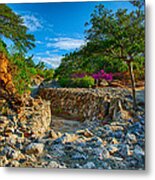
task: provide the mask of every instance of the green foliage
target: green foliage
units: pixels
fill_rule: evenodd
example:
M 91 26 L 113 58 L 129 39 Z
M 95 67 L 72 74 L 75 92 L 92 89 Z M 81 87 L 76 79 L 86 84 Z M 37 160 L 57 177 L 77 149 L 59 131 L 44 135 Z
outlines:
M 94 78 L 93 78 L 89 76 L 86 76 L 82 78 L 72 78 L 72 79 L 68 77 L 64 77 L 59 80 L 60 85 L 63 87 L 68 87 L 77 88 L 75 87 L 84 88 L 92 88 L 90 87 L 94 86 L 95 82 Z
M 86 88 L 92 88 L 90 87 L 94 86 L 95 82 L 94 78 L 93 78 L 89 76 L 86 76 L 82 78 L 76 78 L 75 77 L 74 82 L 77 87 Z
M 46 79 L 50 80 L 52 79 L 54 74 L 54 70 L 52 69 L 46 69 L 44 70 L 40 68 L 37 68 L 41 66 L 35 65 L 30 61 L 33 61 L 32 57 L 25 58 L 23 55 L 17 53 L 9 57 L 11 65 L 13 77 L 13 81 L 18 92 L 18 93 L 22 94 L 25 92 L 30 90 L 32 79 L 36 77 L 36 75 L 38 75 Z
M 45 65 L 43 61 L 42 63 L 41 61 L 35 66 L 37 69 L 44 70 L 45 69 Z
M 28 28 L 24 25 L 24 22 L 21 16 L 13 12 L 8 6 L 4 4 L 0 4 L 0 35 L 11 40 L 19 51 L 22 52 L 26 52 L 30 49 L 31 49 L 35 46 L 34 43 L 35 39 L 33 35 L 27 33 Z
M 44 73 L 44 78 L 47 80 L 52 80 L 54 75 L 54 70 L 52 69 L 47 69 L 43 71 Z
M 40 62 L 36 65 L 33 60 L 33 56 L 25 57 L 26 52 L 34 47 L 34 40 L 35 40 L 33 35 L 27 33 L 28 28 L 24 25 L 23 20 L 20 15 L 18 15 L 11 10 L 8 6 L 4 4 L 0 4 L 0 37 L 4 37 L 10 39 L 14 44 L 13 46 L 9 47 L 0 39 L 0 51 L 4 53 L 8 58 L 10 66 L 9 68 L 10 68 L 12 72 L 13 82 L 17 90 L 17 92 L 21 94 L 25 92 L 30 90 L 31 82 L 33 78 L 37 75 L 38 75 L 46 79 L 50 80 L 52 79 L 54 74 L 54 70 L 50 69 L 45 69 L 45 64 L 42 62 Z
M 7 46 L 0 38 L 0 52 L 2 52 L 6 55 L 8 55 Z
M 110 10 L 106 9 L 103 5 L 98 5 L 100 6 L 96 6 L 96 8 L 92 14 L 91 13 L 91 18 L 90 23 L 87 24 L 91 25 L 91 29 L 86 30 L 87 40 L 89 40 L 89 44 L 86 48 L 91 48 L 92 51 L 96 53 L 102 53 L 105 57 L 110 57 L 111 61 L 117 59 L 124 62 L 133 61 L 138 64 L 139 64 L 138 58 L 142 59 L 143 56 L 144 58 L 144 43 L 145 45 L 144 38 L 145 33 L 144 22 L 145 18 L 144 17 L 144 11 L 142 7 L 143 6 L 138 6 L 138 9 L 129 13 L 128 13 L 127 9 L 118 9 L 115 14 L 112 10 Z
M 130 12 L 126 9 L 119 9 L 115 12 L 112 10 L 107 9 L 102 5 L 98 5 L 95 9 L 91 15 L 90 21 L 86 23 L 86 36 L 87 44 L 78 50 L 66 55 L 62 60 L 61 64 L 58 69 L 56 69 L 55 75 L 60 78 L 76 73 L 91 73 L 99 71 L 100 69 L 104 69 L 107 73 L 110 72 L 114 73 L 119 72 L 125 72 L 128 70 L 127 61 L 133 61 L 134 67 L 134 72 L 136 72 L 137 78 L 140 78 L 144 71 L 144 54 L 145 56 L 144 48 L 145 44 L 144 39 L 145 32 L 144 23 L 145 18 L 143 4 L 144 6 L 144 1 L 140 1 L 132 2 L 136 9 Z
M 17 53 L 13 55 L 11 55 L 9 56 L 10 64 L 10 66 L 12 70 L 13 82 L 16 88 L 18 93 L 21 94 L 29 90 L 30 90 L 31 78 L 35 76 L 37 73 L 35 68 L 30 66 L 29 65 L 25 59 L 25 57 L 21 54 Z
M 59 79 L 59 82 L 62 87 L 72 87 L 72 82 L 70 78 L 66 77 L 61 77 L 63 78 Z

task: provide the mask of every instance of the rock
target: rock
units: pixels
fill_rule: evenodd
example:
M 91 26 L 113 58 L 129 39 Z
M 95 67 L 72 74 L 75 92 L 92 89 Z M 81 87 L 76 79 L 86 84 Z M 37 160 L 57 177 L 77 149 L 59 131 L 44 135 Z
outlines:
M 54 161 L 50 161 L 50 162 L 47 167 L 50 168 L 67 168 L 65 166 L 61 166 L 58 162 Z
M 119 153 L 119 155 L 120 153 L 122 157 L 126 157 L 131 155 L 132 153 L 130 150 L 129 146 L 126 144 L 120 144 Z
M 87 156 L 83 154 L 79 153 L 75 153 L 77 154 L 72 155 L 72 159 L 75 160 L 86 160 L 87 158 Z
M 45 134 L 49 129 L 49 127 L 51 123 L 51 112 L 50 105 L 49 101 L 44 101 L 40 99 L 35 99 L 28 97 L 24 98 L 23 99 L 24 102 L 20 109 L 18 113 L 18 120 L 19 118 L 18 124 L 21 128 L 21 130 L 24 134 L 25 137 L 29 137 L 33 136 L 40 137 L 45 135 Z
M 14 133 L 14 128 L 12 127 L 7 127 L 4 132 L 5 136 L 9 137 L 10 136 Z
M 74 168 L 82 169 L 83 167 L 77 163 L 76 163 Z
M 104 125 L 104 130 L 108 131 L 109 129 L 111 132 L 110 125 L 106 125 L 108 124 Z
M 89 139 L 86 143 L 92 146 L 93 147 L 97 147 L 102 145 L 103 143 L 102 139 L 96 136 L 92 137 L 90 140 Z
M 51 129 L 50 134 L 53 139 L 57 139 L 58 137 L 58 136 L 54 130 L 52 130 Z
M 3 148 L 3 149 L 1 153 L 1 155 L 3 155 L 4 157 L 4 155 L 8 158 L 13 158 L 13 159 L 17 157 L 18 157 L 18 152 L 14 149 L 11 147 L 7 145 Z
M 0 116 L 0 166 L 23 167 L 37 167 L 60 168 L 71 168 L 104 169 L 144 169 L 144 160 L 145 154 L 143 148 L 145 144 L 144 123 L 144 114 L 139 114 L 132 118 L 132 121 L 120 119 L 117 121 L 109 122 L 105 126 L 100 119 L 95 118 L 92 122 L 89 118 L 84 122 L 78 124 L 80 125 L 73 130 L 68 128 L 67 134 L 62 128 L 60 132 L 54 129 L 53 123 L 49 125 L 47 125 L 50 121 L 44 123 L 44 112 L 46 117 L 48 117 L 48 111 L 43 112 L 47 106 L 49 108 L 51 107 L 41 100 L 29 99 L 26 103 L 24 107 L 22 107 L 22 112 L 18 114 L 24 117 L 16 115 L 16 119 L 14 120 L 15 115 L 4 116 Z M 80 100 L 87 97 L 87 103 L 80 106 L 79 110 L 84 111 L 86 117 L 92 113 L 92 109 L 86 105 L 91 97 L 88 92 L 83 89 L 80 93 L 76 90 L 75 91 L 75 97 L 71 95 L 71 99 L 79 97 L 79 102 Z M 100 93 L 101 90 L 95 89 L 90 89 L 95 99 L 98 93 L 97 101 L 103 101 L 103 97 Z M 94 112 L 97 112 L 98 107 L 95 100 L 92 99 Z M 64 99 L 60 104 L 64 104 L 67 100 Z M 66 90 L 67 93 L 65 97 L 68 98 L 68 90 Z M 59 101 L 61 98 L 61 92 L 59 96 Z M 93 113 L 93 117 L 98 116 Z M 115 94 L 109 98 L 115 97 Z M 87 108 L 89 113 L 85 112 Z M 75 110 L 74 113 L 78 113 L 78 111 Z M 73 108 L 68 111 L 72 112 Z M 120 94 L 123 92 L 118 90 Z M 77 96 L 76 93 L 79 93 Z M 65 108 L 67 108 L 66 104 Z
M 100 158 L 101 158 L 103 151 L 103 147 L 95 148 L 90 148 L 89 146 L 90 152 L 90 154 L 91 152 L 94 157 L 95 159 L 96 157 L 96 156 Z M 88 150 L 87 152 L 89 152 Z
M 93 137 L 93 133 L 89 130 L 87 129 L 83 129 L 85 130 L 80 130 L 76 131 L 76 134 L 85 136 L 86 137 Z
M 50 161 L 54 159 L 53 158 L 50 154 L 45 154 L 45 156 L 43 156 L 44 161 L 47 161 L 45 162 L 49 161 L 48 162 Z
M 83 152 L 83 148 L 79 146 L 76 147 L 76 152 L 77 150 L 80 154 L 81 153 Z
M 133 144 L 137 143 L 137 139 L 135 135 L 130 133 L 127 133 L 126 137 L 127 141 L 131 144 Z
M 121 126 L 110 126 L 110 129 L 113 131 L 123 131 L 125 129 Z
M 134 134 L 139 133 L 141 134 L 144 133 L 144 129 L 140 122 L 136 122 L 130 127 L 129 132 Z
M 5 141 L 5 137 L 0 135 L 0 143 Z
M 110 160 L 111 159 L 115 161 L 123 161 L 123 158 L 115 156 L 111 156 Z
M 109 143 L 114 144 L 119 144 L 118 140 L 116 138 L 112 138 L 111 142 Z
M 142 90 L 137 92 L 136 93 L 137 104 L 140 106 L 145 107 L 145 92 L 146 91 Z
M 0 156 L 0 167 L 5 167 L 9 162 L 6 156 L 2 155 L 4 156 Z
M 25 154 L 25 157 L 26 161 L 25 162 L 32 163 L 35 164 L 33 163 L 37 163 L 37 156 L 36 158 L 35 154 Z
M 108 150 L 104 147 L 102 149 L 101 159 L 106 159 L 110 158 L 110 154 Z
M 102 79 L 99 85 L 103 87 L 105 87 L 109 85 L 107 81 L 104 79 Z
M 96 168 L 95 164 L 92 162 L 88 162 L 82 166 L 84 167 L 82 168 L 87 169 L 92 169 Z
M 103 169 L 107 169 L 110 170 L 111 169 L 110 165 L 106 162 L 102 162 L 101 168 Z
M 114 134 L 115 138 L 121 138 L 125 135 L 124 134 L 123 132 L 119 130 L 120 131 L 116 131 Z
M 74 134 L 70 134 L 66 133 L 65 134 L 61 136 L 61 137 L 56 139 L 55 141 L 54 139 L 54 143 L 63 143 L 64 144 L 70 142 L 76 141 L 78 139 L 78 135 Z
M 119 151 L 119 150 L 116 145 L 109 145 L 107 149 L 109 151 L 110 155 L 113 155 L 114 153 Z
M 133 155 L 135 159 L 140 160 L 138 161 L 143 162 L 144 160 L 144 156 L 145 154 L 142 148 L 138 145 L 136 145 L 133 151 Z
M 58 158 L 66 156 L 66 155 L 63 149 L 53 149 L 53 150 L 48 153 L 50 153 L 52 157 Z
M 39 155 L 43 153 L 44 148 L 44 144 L 40 143 L 33 143 L 29 144 L 25 149 L 25 152 L 28 154 L 32 154 Z
M 9 166 L 12 167 L 20 167 L 20 163 L 16 160 L 14 160 L 10 162 Z

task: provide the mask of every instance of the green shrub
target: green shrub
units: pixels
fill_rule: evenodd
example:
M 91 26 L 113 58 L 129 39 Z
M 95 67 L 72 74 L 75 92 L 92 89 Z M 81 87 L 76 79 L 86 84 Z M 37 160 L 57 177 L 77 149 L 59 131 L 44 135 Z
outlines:
M 93 78 L 89 76 L 86 76 L 82 78 L 75 78 L 74 81 L 74 85 L 77 87 L 84 88 L 88 88 L 92 87 L 95 83 L 94 78 Z
M 54 70 L 52 69 L 47 69 L 43 71 L 44 73 L 44 78 L 47 79 L 52 80 L 54 75 Z
M 69 77 L 61 78 L 59 81 L 60 85 L 63 87 L 68 87 L 77 88 L 75 87 L 84 88 L 88 88 L 92 87 L 95 83 L 94 78 L 93 78 L 89 76 L 86 76 L 82 78 L 67 78 Z
M 72 82 L 71 84 L 71 79 L 67 77 L 64 77 L 59 80 L 60 86 L 65 87 L 71 87 L 72 85 L 71 86 Z
M 38 74 L 37 73 L 37 70 L 36 69 L 32 67 L 33 68 L 29 68 L 29 74 L 34 75 Z

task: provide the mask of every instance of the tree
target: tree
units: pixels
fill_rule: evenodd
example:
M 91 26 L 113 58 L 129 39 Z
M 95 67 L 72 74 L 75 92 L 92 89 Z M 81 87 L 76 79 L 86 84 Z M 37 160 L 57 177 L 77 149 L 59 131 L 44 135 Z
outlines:
M 23 18 L 19 15 L 13 12 L 8 6 L 4 4 L 0 4 L 0 36 L 10 39 L 14 44 L 20 52 L 27 52 L 27 50 L 31 49 L 35 46 L 34 43 L 35 39 L 33 35 L 27 33 L 28 29 L 24 24 L 24 22 Z
M 131 79 L 132 86 L 133 100 L 133 108 L 136 109 L 135 81 L 133 70 L 133 64 L 141 58 L 144 62 L 144 39 L 145 34 L 144 29 L 144 12 L 142 4 L 143 0 L 138 3 L 133 3 L 137 10 L 133 10 L 129 13 L 127 9 L 118 9 L 115 13 L 111 10 L 106 9 L 103 5 L 96 6 L 95 10 L 91 15 L 90 23 L 86 23 L 86 26 L 89 26 L 90 28 L 86 30 L 86 38 L 88 42 L 87 48 L 91 48 L 94 53 L 101 53 L 105 56 L 109 57 L 113 59 L 118 59 L 123 62 L 127 64 L 129 71 Z

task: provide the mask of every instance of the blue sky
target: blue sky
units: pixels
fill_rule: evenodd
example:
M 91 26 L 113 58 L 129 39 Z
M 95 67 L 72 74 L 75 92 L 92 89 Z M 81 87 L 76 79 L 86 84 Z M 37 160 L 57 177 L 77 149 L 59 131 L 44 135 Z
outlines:
M 85 27 L 84 26 L 85 22 L 88 22 L 90 18 L 90 15 L 93 11 L 95 6 L 100 3 L 104 4 L 106 8 L 116 10 L 119 8 L 126 8 L 130 10 L 134 7 L 128 2 L 118 1 L 120 2 L 83 2 L 65 3 L 67 2 L 61 3 L 36 3 L 24 4 L 25 3 L 18 4 L 8 4 L 10 8 L 23 17 L 25 25 L 29 28 L 29 33 L 35 34 L 36 42 L 36 47 L 28 53 L 34 55 L 34 59 L 36 63 L 42 61 L 50 68 L 57 68 L 60 64 L 62 56 L 65 54 L 79 48 L 85 43 L 84 34 Z

